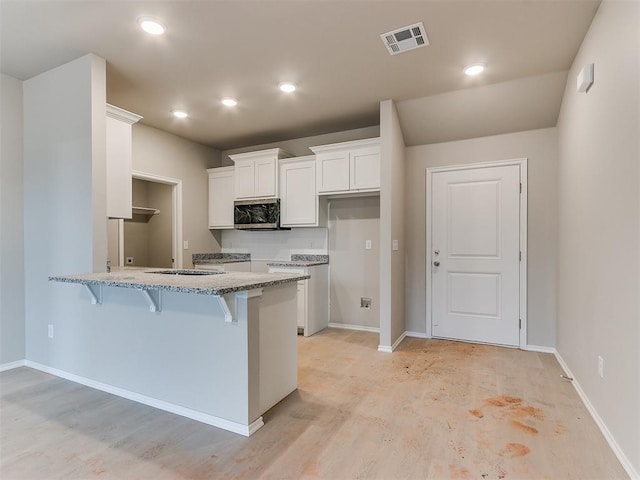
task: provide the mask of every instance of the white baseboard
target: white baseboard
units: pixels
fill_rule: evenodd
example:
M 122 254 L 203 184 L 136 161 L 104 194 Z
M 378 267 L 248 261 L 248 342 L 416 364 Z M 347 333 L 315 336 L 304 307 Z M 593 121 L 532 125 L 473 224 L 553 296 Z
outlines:
M 386 353 L 392 353 L 407 335 L 407 332 L 403 332 L 400 336 L 394 343 L 391 347 L 387 346 L 379 345 L 378 347 L 378 351 Z
M 624 453 L 600 416 L 581 387 L 579 383 L 560 354 L 556 350 L 554 354 L 556 358 L 568 377 L 573 379 L 572 383 L 576 391 L 595 422 L 599 428 L 616 456 L 629 476 L 631 480 L 640 480 L 640 475 L 636 470 Z
M 0 372 L 2 372 L 13 369 L 25 366 L 25 360 L 20 360 L 8 363 L 7 363 L 0 365 Z
M 264 425 L 263 418 L 260 417 L 249 425 L 245 425 L 184 407 L 127 390 L 100 382 L 28 360 L 24 360 L 23 364 L 28 367 L 62 378 L 102 391 L 165 411 L 172 413 L 245 436 L 250 436 Z
M 418 338 L 426 338 L 424 339 L 432 338 L 425 333 L 423 332 L 418 332 L 406 331 L 405 334 L 407 337 Z
M 522 350 L 529 351 L 544 353 L 556 354 L 557 353 L 555 348 L 551 347 L 532 345 L 526 345 L 526 346 L 522 348 Z
M 375 333 L 379 333 L 379 328 L 373 327 L 361 326 L 348 324 L 334 323 L 329 323 L 328 326 L 334 328 L 353 330 L 371 332 Z

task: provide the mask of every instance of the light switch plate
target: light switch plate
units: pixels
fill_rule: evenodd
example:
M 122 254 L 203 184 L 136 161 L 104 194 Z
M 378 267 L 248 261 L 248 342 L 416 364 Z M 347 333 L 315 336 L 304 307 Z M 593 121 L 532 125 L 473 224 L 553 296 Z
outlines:
M 365 249 L 369 250 L 370 249 L 372 248 L 372 244 L 371 240 L 366 240 L 365 243 Z
M 189 248 L 189 244 L 188 240 L 184 240 L 186 241 L 183 241 L 183 246 L 184 250 L 188 250 Z
M 398 240 L 393 240 L 392 243 L 392 249 L 393 251 L 397 251 L 399 248 Z

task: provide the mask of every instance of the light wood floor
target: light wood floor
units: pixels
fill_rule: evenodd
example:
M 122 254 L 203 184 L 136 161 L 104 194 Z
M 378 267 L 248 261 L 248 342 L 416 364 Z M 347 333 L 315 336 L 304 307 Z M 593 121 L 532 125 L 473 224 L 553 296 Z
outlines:
M 628 478 L 570 384 L 560 378 L 561 369 L 552 355 L 436 340 L 406 339 L 394 354 L 377 353 L 377 334 L 329 329 L 308 338 L 299 337 L 299 389 L 265 414 L 265 426 L 250 439 L 25 368 L 0 373 L 1 405 L 0 479 L 256 479 L 322 478 L 327 479 L 432 479 L 613 479 Z

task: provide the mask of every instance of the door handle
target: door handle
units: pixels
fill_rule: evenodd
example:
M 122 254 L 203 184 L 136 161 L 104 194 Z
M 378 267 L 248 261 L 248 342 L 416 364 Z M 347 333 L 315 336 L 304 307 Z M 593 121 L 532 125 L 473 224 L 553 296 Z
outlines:
M 440 262 L 438 261 L 434 261 L 433 264 L 435 267 L 439 267 L 440 266 Z

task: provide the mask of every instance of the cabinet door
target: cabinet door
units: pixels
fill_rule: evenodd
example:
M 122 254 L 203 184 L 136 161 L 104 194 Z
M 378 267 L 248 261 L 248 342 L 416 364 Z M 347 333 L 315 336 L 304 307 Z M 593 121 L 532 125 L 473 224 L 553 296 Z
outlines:
M 280 167 L 281 223 L 284 226 L 314 226 L 318 224 L 317 214 L 318 212 L 318 198 L 315 189 L 316 168 L 314 160 L 300 162 L 283 164 Z
M 273 158 L 269 158 L 265 159 L 258 159 L 254 160 L 254 197 L 273 197 L 277 196 L 276 181 L 276 160 Z
M 255 166 L 254 161 L 250 159 L 238 160 L 235 163 L 235 198 L 249 198 L 254 197 L 255 185 Z
M 132 219 L 132 150 L 131 125 L 127 123 L 107 116 L 106 121 L 106 157 L 107 165 L 106 169 L 107 179 L 107 217 Z
M 234 220 L 234 171 L 233 167 L 229 167 L 221 169 L 210 171 L 209 176 L 209 228 L 233 228 Z
M 323 193 L 345 191 L 349 190 L 349 151 L 339 151 L 341 152 L 324 153 L 318 154 L 316 158 L 317 166 L 317 193 Z
M 373 189 L 380 189 L 380 154 L 379 147 L 371 147 L 351 151 L 350 156 L 350 190 Z
M 229 272 L 251 272 L 251 261 L 243 261 L 241 262 L 233 262 L 224 264 L 224 271 Z

